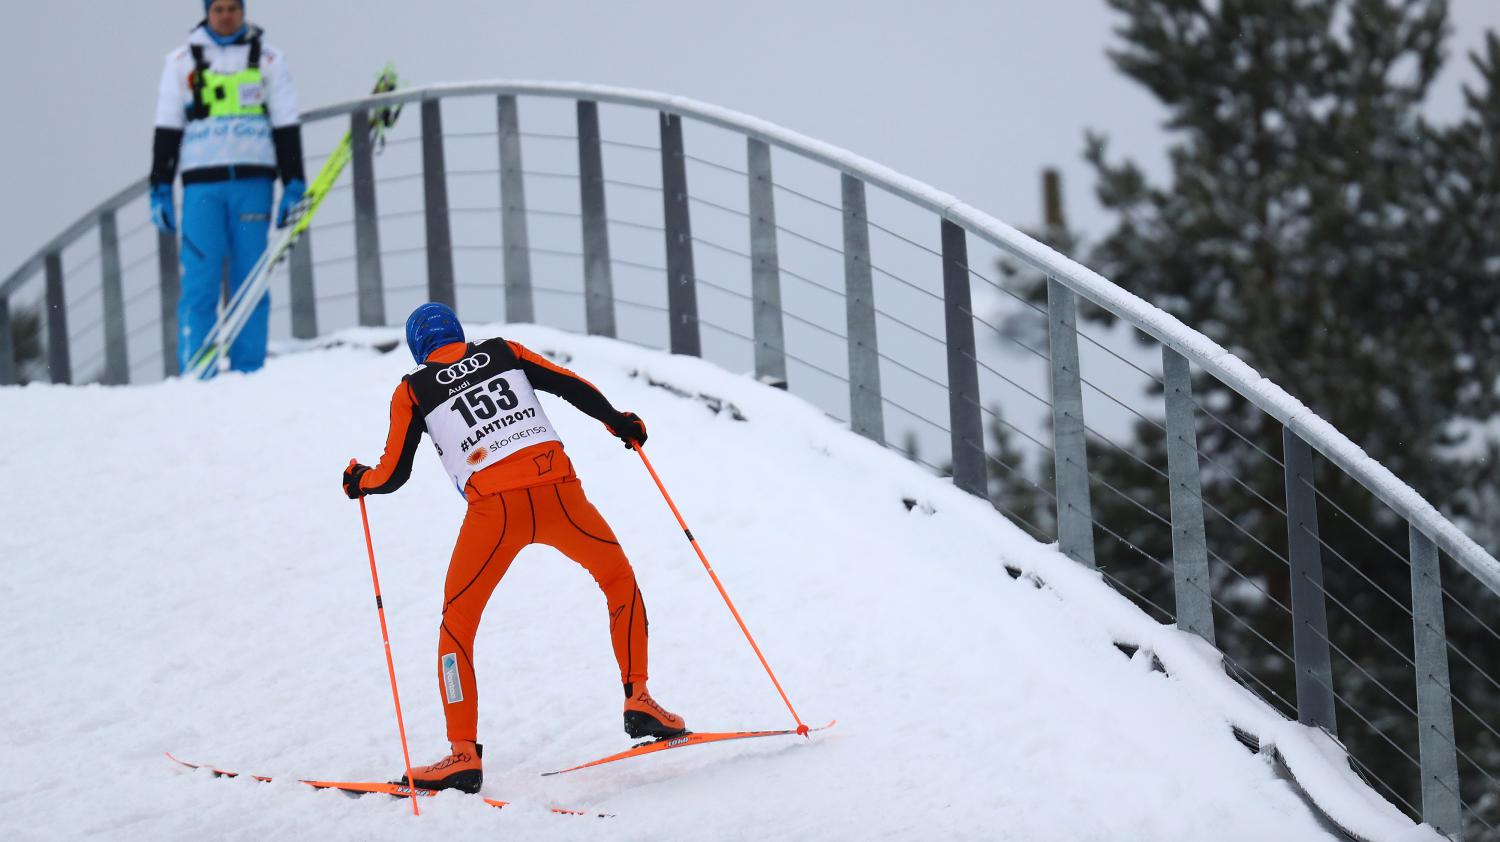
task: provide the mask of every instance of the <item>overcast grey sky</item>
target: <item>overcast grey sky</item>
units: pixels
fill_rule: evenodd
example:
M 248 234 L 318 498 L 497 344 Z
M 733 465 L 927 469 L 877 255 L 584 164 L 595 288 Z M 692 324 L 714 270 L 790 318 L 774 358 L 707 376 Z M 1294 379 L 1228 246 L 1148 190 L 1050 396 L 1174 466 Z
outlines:
M 1015 225 L 1031 225 L 1039 217 L 1038 172 L 1044 165 L 1062 166 L 1070 219 L 1090 234 L 1105 228 L 1080 156 L 1086 126 L 1108 131 L 1116 149 L 1161 172 L 1162 112 L 1145 92 L 1118 76 L 1104 55 L 1116 20 L 1101 0 L 937 0 L 920 4 L 898 0 L 755 0 L 733 4 L 684 0 L 496 2 L 492 0 L 246 0 L 249 14 L 288 55 L 304 108 L 362 94 L 378 66 L 393 58 L 410 84 L 501 78 L 605 83 L 681 94 L 759 116 L 843 147 L 934 185 Z M 201 16 L 200 0 L 154 0 L 148 3 L 50 0 L 6 5 L 8 47 L 0 53 L 4 193 L 11 209 L 0 245 L 0 277 L 90 207 L 148 170 L 155 89 L 163 57 Z M 1440 119 L 1459 113 L 1459 82 L 1474 78 L 1463 53 L 1481 43 L 1485 28 L 1500 29 L 1500 1 L 1453 0 L 1452 56 L 1430 111 Z

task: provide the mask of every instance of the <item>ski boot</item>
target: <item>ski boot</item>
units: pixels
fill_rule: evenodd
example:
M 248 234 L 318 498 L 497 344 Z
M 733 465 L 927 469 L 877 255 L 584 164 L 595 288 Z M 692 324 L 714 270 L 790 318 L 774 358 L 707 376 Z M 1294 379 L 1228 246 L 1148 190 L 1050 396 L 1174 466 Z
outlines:
M 482 784 L 482 745 L 466 741 L 451 742 L 451 754 L 433 765 L 412 768 L 413 785 L 417 788 L 432 790 L 454 789 L 471 794 L 478 793 Z M 407 785 L 406 774 L 391 782 L 398 785 Z
M 661 739 L 678 736 L 687 732 L 683 718 L 664 709 L 650 695 L 644 682 L 636 684 L 626 683 L 624 687 L 626 698 L 624 705 L 624 728 L 628 736 L 634 739 L 645 738 Z

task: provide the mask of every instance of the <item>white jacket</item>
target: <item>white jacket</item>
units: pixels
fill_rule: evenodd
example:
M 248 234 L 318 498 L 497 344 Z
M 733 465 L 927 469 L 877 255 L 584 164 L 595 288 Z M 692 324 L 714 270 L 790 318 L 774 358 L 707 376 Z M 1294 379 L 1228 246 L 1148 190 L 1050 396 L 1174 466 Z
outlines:
M 178 169 L 183 172 L 206 167 L 229 165 L 253 165 L 276 166 L 276 156 L 271 129 L 297 125 L 298 106 L 290 72 L 283 54 L 263 41 L 260 61 L 267 115 L 187 121 L 186 108 L 194 103 L 189 81 L 195 69 L 191 45 L 202 45 L 206 62 L 215 73 L 232 74 L 245 70 L 248 64 L 249 39 L 261 31 L 251 24 L 244 42 L 220 47 L 202 25 L 194 29 L 186 44 L 167 55 L 160 82 L 156 121 L 156 127 L 184 130 Z

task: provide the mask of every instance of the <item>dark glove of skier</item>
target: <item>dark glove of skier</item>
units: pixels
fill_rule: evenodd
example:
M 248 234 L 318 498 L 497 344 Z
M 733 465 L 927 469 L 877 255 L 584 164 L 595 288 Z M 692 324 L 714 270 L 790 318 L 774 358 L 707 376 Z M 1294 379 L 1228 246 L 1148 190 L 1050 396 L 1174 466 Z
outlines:
M 306 186 L 302 180 L 295 179 L 284 186 L 280 203 L 278 209 L 276 224 L 277 228 L 286 227 L 292 209 L 306 196 Z
M 150 219 L 160 232 L 168 234 L 175 233 L 176 229 L 174 206 L 173 189 L 170 183 L 152 185 L 150 193 Z
M 345 469 L 342 480 L 343 490 L 350 499 L 357 499 L 368 493 L 360 487 L 360 478 L 372 468 L 362 464 L 354 464 Z
M 619 438 L 624 444 L 627 449 L 644 444 L 648 438 L 645 424 L 637 415 L 631 412 L 622 412 L 613 423 L 607 426 L 609 432 Z

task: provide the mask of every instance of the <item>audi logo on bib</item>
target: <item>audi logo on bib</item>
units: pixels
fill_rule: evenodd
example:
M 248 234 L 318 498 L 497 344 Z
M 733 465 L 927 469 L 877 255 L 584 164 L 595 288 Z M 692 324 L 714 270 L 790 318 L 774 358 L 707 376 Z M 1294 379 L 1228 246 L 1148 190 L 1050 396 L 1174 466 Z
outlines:
M 438 372 L 436 376 L 437 383 L 448 385 L 477 372 L 491 363 L 488 353 L 481 352 L 471 357 L 466 358 Z

